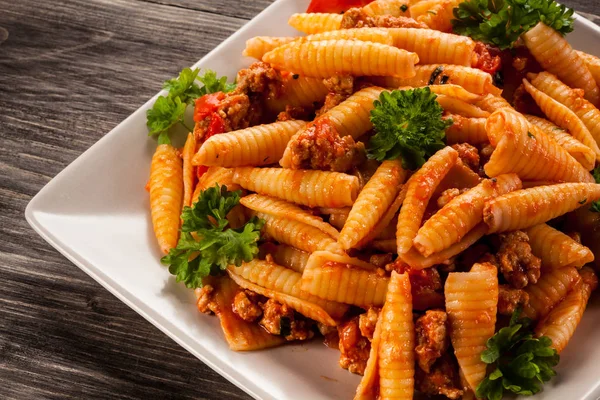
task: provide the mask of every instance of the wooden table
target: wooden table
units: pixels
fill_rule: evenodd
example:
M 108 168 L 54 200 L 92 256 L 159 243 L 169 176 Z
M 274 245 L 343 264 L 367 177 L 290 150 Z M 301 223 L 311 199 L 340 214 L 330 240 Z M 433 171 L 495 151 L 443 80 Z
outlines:
M 48 181 L 100 138 L 157 92 L 163 81 L 197 60 L 270 4 L 271 0 L 49 0 L 0 0 L 0 397 L 14 399 L 67 398 L 88 399 L 99 398 L 148 399 L 168 398 L 245 399 L 250 398 L 168 338 L 64 258 L 33 232 L 24 219 L 24 211 L 28 202 Z M 590 18 L 600 22 L 600 2 L 586 0 L 564 0 Z

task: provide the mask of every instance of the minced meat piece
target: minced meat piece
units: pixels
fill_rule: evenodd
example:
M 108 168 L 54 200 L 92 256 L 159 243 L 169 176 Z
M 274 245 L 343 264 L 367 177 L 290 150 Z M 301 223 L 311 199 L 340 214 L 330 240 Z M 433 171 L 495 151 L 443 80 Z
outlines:
M 496 255 L 502 273 L 504 277 L 514 288 L 521 289 L 525 287 L 529 284 L 535 284 L 538 280 L 540 276 L 541 260 L 533 254 L 529 243 L 529 239 L 527 234 L 521 231 L 516 231 L 498 235 L 501 241 L 500 247 Z
M 441 193 L 437 200 L 437 204 L 438 208 L 442 208 L 456 197 L 460 195 L 461 193 L 460 189 L 456 188 L 452 188 L 446 190 Z
M 432 367 L 429 373 L 417 368 L 415 372 L 415 385 L 418 390 L 424 394 L 430 396 L 443 395 L 451 399 L 459 399 L 463 395 L 463 391 L 459 389 L 457 384 L 458 368 L 453 359 L 448 355 L 443 355 Z
M 286 340 L 306 340 L 313 337 L 314 333 L 311 329 L 311 324 L 306 319 L 297 318 L 293 310 L 286 305 L 278 302 L 272 299 L 270 299 L 262 305 L 263 311 L 263 317 L 259 323 L 262 326 L 271 334 L 284 336 Z
M 344 172 L 365 158 L 365 148 L 362 142 L 355 142 L 351 136 L 340 137 L 339 134 L 327 118 L 320 118 L 315 122 L 306 127 L 288 143 L 288 147 L 291 152 L 291 169 L 303 169 L 307 168 L 330 171 Z
M 499 314 L 508 316 L 512 315 L 515 310 L 525 304 L 529 302 L 529 297 L 528 293 L 521 289 L 516 289 L 512 288 L 508 285 L 499 285 L 498 310 Z
M 361 334 L 359 326 L 359 317 L 357 316 L 343 323 L 338 326 L 340 357 L 340 366 L 355 374 L 363 375 L 369 357 L 370 347 L 370 343 L 368 339 Z
M 232 308 L 234 313 L 244 320 L 248 322 L 254 322 L 262 315 L 263 311 L 259 304 L 259 300 L 257 294 L 248 290 L 239 289 L 236 294 L 233 301 Z
M 254 63 L 247 68 L 239 71 L 237 75 L 237 83 L 235 93 L 256 93 L 266 95 L 276 93 L 281 89 L 282 78 L 280 72 L 270 66 L 269 64 L 260 61 Z
M 369 263 L 373 265 L 378 268 L 385 268 L 385 266 L 391 263 L 392 263 L 393 258 L 392 254 L 388 253 L 384 254 L 374 254 L 369 257 Z
M 359 28 L 368 27 L 395 28 L 429 28 L 424 23 L 418 22 L 411 18 L 399 16 L 398 18 L 390 15 L 381 15 L 369 16 L 365 11 L 360 8 L 351 8 L 345 12 L 342 20 L 341 29 Z
M 329 92 L 326 96 L 322 107 L 316 111 L 316 117 L 320 116 L 324 114 L 341 103 L 342 102 L 347 99 L 348 95 L 333 92 Z
M 398 273 L 408 273 L 411 285 L 411 290 L 413 301 L 413 309 L 418 310 L 424 310 L 432 308 L 444 307 L 444 296 L 441 291 L 442 287 L 442 281 L 438 269 L 434 267 L 420 270 L 416 269 L 412 269 L 398 258 L 396 261 L 385 266 L 386 271 L 395 271 Z
M 417 319 L 415 323 L 416 338 L 417 344 L 415 349 L 416 359 L 419 366 L 423 371 L 428 372 L 433 364 L 447 349 L 449 344 L 447 330 L 447 315 L 445 311 L 437 310 L 427 310 L 425 314 Z
M 479 169 L 480 161 L 480 157 L 477 148 L 467 143 L 453 144 L 451 147 L 457 151 L 459 156 L 463 163 L 473 170 L 477 172 Z
M 380 314 L 381 309 L 377 307 L 370 307 L 367 312 L 359 315 L 359 327 L 361 334 L 365 337 L 370 341 L 373 339 L 373 335 L 375 330 L 376 324 Z
M 354 77 L 347 75 L 337 75 L 332 77 L 324 79 L 323 82 L 329 92 L 344 94 L 348 96 L 353 93 L 354 85 Z
M 208 314 L 215 313 L 217 309 L 217 304 L 214 300 L 214 288 L 210 285 L 205 285 L 201 288 L 196 290 L 197 297 L 198 299 L 196 304 L 199 311 Z
M 310 109 L 302 107 L 294 107 L 287 105 L 284 111 L 280 112 L 277 117 L 277 121 L 302 120 L 309 120 L 313 119 L 311 115 L 314 112 Z
M 321 323 L 316 324 L 320 334 L 324 336 L 324 344 L 328 347 L 334 349 L 339 349 L 339 338 L 338 331 L 337 327 L 325 325 Z

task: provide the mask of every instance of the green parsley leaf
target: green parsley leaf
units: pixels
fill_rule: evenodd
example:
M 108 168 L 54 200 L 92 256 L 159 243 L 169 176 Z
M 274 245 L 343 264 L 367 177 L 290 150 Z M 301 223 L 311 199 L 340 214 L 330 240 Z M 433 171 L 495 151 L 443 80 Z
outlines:
M 368 144 L 368 157 L 379 161 L 402 158 L 403 168 L 414 170 L 422 166 L 429 157 L 444 147 L 445 129 L 453 123 L 451 119 L 442 119 L 443 108 L 435 101 L 437 96 L 426 87 L 407 90 L 395 90 L 391 92 L 383 92 L 374 103 L 375 107 L 371 112 L 371 120 L 374 126 L 376 134 L 372 136 Z
M 226 216 L 240 201 L 240 191 L 230 192 L 223 187 L 216 186 L 201 192 L 199 199 L 192 207 L 184 207 L 181 217 L 183 221 L 181 236 L 176 247 L 170 251 L 168 255 L 162 258 L 161 262 L 169 267 L 169 272 L 175 276 L 178 282 L 184 282 L 188 288 L 202 287 L 202 279 L 207 276 L 220 274 L 229 264 L 238 266 L 245 262 L 251 261 L 258 253 L 258 243 L 264 222 L 254 217 L 243 226 L 237 229 L 228 228 L 228 222 Z
M 553 368 L 560 361 L 556 350 L 551 347 L 552 343 L 551 339 L 547 337 L 534 338 L 531 326 L 531 320 L 519 318 L 520 312 L 518 308 L 512 315 L 509 326 L 502 328 L 487 342 L 486 349 L 481 355 L 481 360 L 488 364 L 492 364 L 496 367 L 478 386 L 476 390 L 476 397 L 491 400 L 500 400 L 505 392 L 510 392 L 521 395 L 531 395 L 539 392 L 543 383 L 551 379 L 556 373 Z
M 165 133 L 173 126 L 183 120 L 184 115 L 186 108 L 186 104 L 181 102 L 181 101 L 178 97 L 174 98 L 169 97 L 159 96 L 152 108 L 147 111 L 147 126 L 149 130 L 149 136 L 158 135 L 162 144 L 166 144 L 171 143 L 167 135 L 162 135 Z
M 227 83 L 227 77 L 218 78 L 216 72 L 211 70 L 207 70 L 203 76 L 199 76 L 197 79 L 205 85 L 200 89 L 200 97 L 201 95 L 219 92 L 227 93 L 235 89 L 236 84 Z
M 600 183 L 600 166 L 597 166 L 592 172 L 594 178 L 596 183 Z M 592 202 L 592 204 L 590 208 L 590 211 L 595 212 L 600 212 L 600 200 L 598 201 Z
M 147 124 L 149 131 L 149 136 L 158 135 L 158 140 L 159 144 L 170 144 L 169 133 L 170 129 L 175 125 L 179 123 L 185 127 L 188 131 L 192 131 L 191 127 L 186 125 L 184 117 L 187 106 L 193 104 L 195 100 L 205 94 L 219 92 L 228 92 L 234 89 L 237 85 L 227 83 L 227 77 L 217 78 L 216 72 L 207 69 L 204 75 L 199 76 L 200 69 L 184 68 L 179 74 L 177 78 L 169 79 L 164 83 L 163 88 L 169 91 L 167 96 L 159 96 L 151 109 L 147 110 Z M 201 88 L 195 81 L 200 81 L 203 85 Z
M 454 18 L 452 22 L 454 32 L 460 34 L 472 37 L 473 39 L 497 46 L 501 49 L 511 48 L 521 35 L 536 25 L 540 21 L 553 28 L 563 35 L 573 30 L 574 19 L 573 15 L 574 11 L 558 4 L 553 0 L 466 0 L 453 10 Z

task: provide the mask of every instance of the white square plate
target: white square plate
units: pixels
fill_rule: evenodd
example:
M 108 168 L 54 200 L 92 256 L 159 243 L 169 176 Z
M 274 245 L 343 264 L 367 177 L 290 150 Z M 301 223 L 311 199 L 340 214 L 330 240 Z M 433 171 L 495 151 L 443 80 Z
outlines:
M 26 210 L 26 219 L 40 235 L 65 256 L 108 290 L 205 363 L 255 398 L 279 400 L 304 399 L 351 399 L 360 378 L 338 367 L 339 352 L 327 348 L 318 341 L 303 345 L 290 345 L 271 350 L 248 353 L 237 353 L 230 351 L 222 335 L 217 319 L 202 315 L 196 310 L 194 293 L 178 283 L 159 262 L 161 255 L 155 242 L 149 214 L 148 195 L 144 188 L 149 172 L 150 161 L 156 144 L 147 138 L 145 113 L 154 101 L 154 97 L 110 132 L 53 179 L 32 199 Z M 600 331 L 593 329 L 594 321 L 600 320 L 600 302 L 595 302 L 589 308 L 568 349 L 564 352 L 557 377 L 536 399 L 596 399 L 600 394 L 600 378 L 597 362 L 600 358 Z M 241 56 L 247 39 L 257 35 L 290 36 L 296 34 L 286 23 L 288 15 L 306 10 L 308 0 L 278 0 L 195 65 L 213 69 L 233 79 L 238 71 L 252 61 Z M 579 16 L 569 40 L 577 49 L 599 53 L 600 28 Z

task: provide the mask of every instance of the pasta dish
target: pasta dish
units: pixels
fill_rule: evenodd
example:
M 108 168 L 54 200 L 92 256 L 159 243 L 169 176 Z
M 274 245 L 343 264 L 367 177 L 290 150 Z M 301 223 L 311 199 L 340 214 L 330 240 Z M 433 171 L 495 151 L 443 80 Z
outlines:
M 299 32 L 295 37 L 258 36 L 247 41 L 243 56 L 250 60 L 233 83 L 213 71 L 187 68 L 168 82 L 147 115 L 148 132 L 157 142 L 148 183 L 152 223 L 163 263 L 178 282 L 195 291 L 199 312 L 218 316 L 227 345 L 234 351 L 253 351 L 318 338 L 340 354 L 339 366 L 362 376 L 354 399 L 411 399 L 415 396 L 497 400 L 508 394 L 533 395 L 557 374 L 554 369 L 573 335 L 598 282 L 595 270 L 600 249 L 600 166 L 600 59 L 571 47 L 563 36 L 573 30 L 573 11 L 550 0 L 335 0 L 313 0 L 307 12 L 289 16 L 289 24 Z M 180 130 L 187 130 L 184 147 L 174 145 Z

